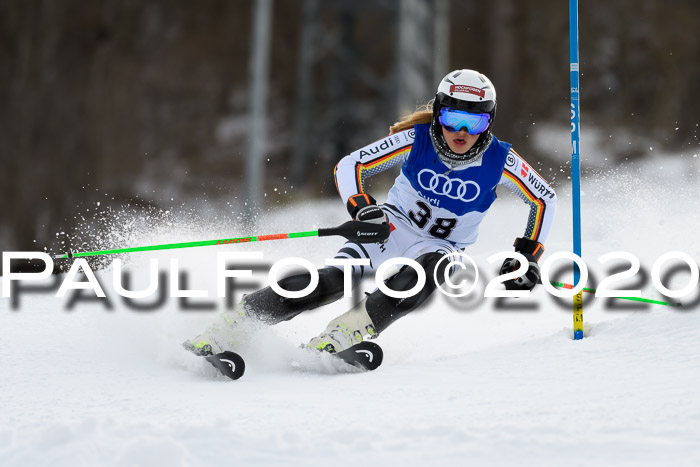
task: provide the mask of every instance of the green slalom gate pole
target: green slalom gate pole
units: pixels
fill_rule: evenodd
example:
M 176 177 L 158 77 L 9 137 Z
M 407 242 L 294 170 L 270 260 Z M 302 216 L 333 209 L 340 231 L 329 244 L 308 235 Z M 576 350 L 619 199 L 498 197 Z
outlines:
M 349 221 L 339 226 L 331 228 L 322 228 L 317 230 L 289 233 L 262 235 L 199 241 L 155 245 L 81 252 L 69 252 L 65 254 L 54 255 L 55 259 L 68 259 L 84 257 L 150 251 L 221 245 L 245 243 L 307 237 L 341 236 L 353 242 L 362 243 L 376 242 L 378 237 L 387 234 L 390 228 L 388 224 L 375 224 L 357 221 Z
M 635 301 L 644 303 L 660 305 L 674 307 L 682 307 L 681 303 L 670 303 L 662 301 L 638 297 L 611 297 L 624 300 Z M 550 284 L 555 287 L 570 289 L 574 288 L 574 284 L 563 283 L 554 281 L 550 281 Z M 595 294 L 597 289 L 583 288 L 582 292 L 585 292 Z

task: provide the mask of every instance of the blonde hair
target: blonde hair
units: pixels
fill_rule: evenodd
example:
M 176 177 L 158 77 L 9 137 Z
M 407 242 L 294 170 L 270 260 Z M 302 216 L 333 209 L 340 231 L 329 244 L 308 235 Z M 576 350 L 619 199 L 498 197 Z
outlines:
M 418 107 L 412 114 L 404 116 L 400 120 L 390 127 L 390 134 L 394 134 L 413 127 L 418 124 L 431 123 L 433 115 L 432 105 L 432 101 L 424 105 Z

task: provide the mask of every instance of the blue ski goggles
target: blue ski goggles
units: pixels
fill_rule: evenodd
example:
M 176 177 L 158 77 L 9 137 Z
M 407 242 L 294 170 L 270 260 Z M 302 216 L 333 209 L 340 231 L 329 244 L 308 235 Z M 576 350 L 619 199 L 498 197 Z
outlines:
M 487 113 L 470 113 L 466 111 L 458 110 L 447 107 L 442 107 L 439 112 L 439 122 L 448 132 L 456 132 L 465 127 L 467 132 L 472 135 L 477 135 L 482 133 L 488 129 L 490 122 L 490 115 Z

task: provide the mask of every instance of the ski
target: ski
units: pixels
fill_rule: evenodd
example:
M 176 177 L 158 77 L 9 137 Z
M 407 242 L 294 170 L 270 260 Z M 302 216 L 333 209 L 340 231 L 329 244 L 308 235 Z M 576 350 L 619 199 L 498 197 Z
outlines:
M 234 352 L 229 351 L 226 351 L 213 355 L 203 357 L 214 366 L 222 374 L 233 380 L 239 379 L 245 373 L 245 362 L 241 356 Z
M 363 341 L 349 348 L 337 353 L 329 353 L 325 352 L 317 353 L 318 356 L 326 355 L 334 359 L 340 360 L 362 371 L 371 371 L 377 369 L 381 364 L 383 360 L 383 352 L 381 348 L 378 344 L 367 341 Z M 203 355 L 203 357 L 223 375 L 233 380 L 237 380 L 243 376 L 245 372 L 245 360 L 238 354 L 231 351 L 225 351 L 214 355 Z M 182 345 L 188 350 L 196 354 L 191 346 L 186 343 Z
M 339 358 L 349 364 L 366 371 L 370 371 L 374 370 L 380 366 L 383 360 L 383 352 L 380 346 L 375 343 L 367 341 L 363 341 L 340 352 L 332 354 L 335 358 Z
M 321 351 L 304 345 L 300 346 L 301 353 L 294 359 L 290 361 L 291 365 L 295 371 L 323 374 L 353 373 L 370 371 L 374 370 L 380 366 L 383 360 L 383 352 L 380 346 L 372 342 L 363 341 L 340 352 L 335 352 Z

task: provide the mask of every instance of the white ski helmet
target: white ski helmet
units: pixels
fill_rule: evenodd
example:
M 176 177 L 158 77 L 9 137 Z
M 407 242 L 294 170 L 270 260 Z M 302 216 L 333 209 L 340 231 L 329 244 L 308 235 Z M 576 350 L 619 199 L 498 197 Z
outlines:
M 433 104 L 433 116 L 430 131 L 431 138 L 438 155 L 443 162 L 450 165 L 460 165 L 469 164 L 480 159 L 492 141 L 492 131 L 496 110 L 496 91 L 490 80 L 485 75 L 473 70 L 464 69 L 449 72 L 439 84 Z M 439 120 L 440 110 L 443 106 L 472 113 L 487 113 L 489 117 L 489 124 L 486 130 L 479 134 L 478 140 L 470 150 L 463 154 L 457 154 L 450 149 L 442 134 L 442 127 Z

